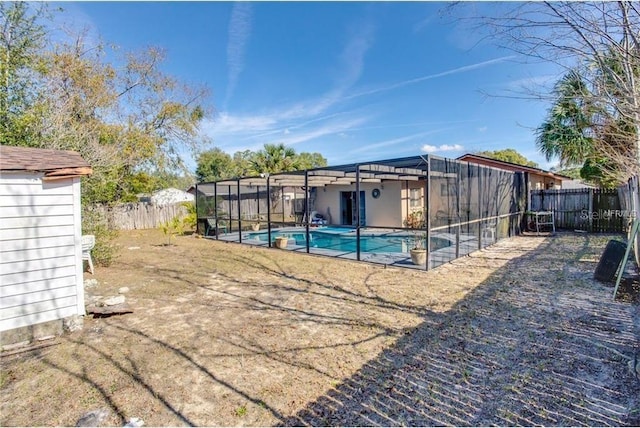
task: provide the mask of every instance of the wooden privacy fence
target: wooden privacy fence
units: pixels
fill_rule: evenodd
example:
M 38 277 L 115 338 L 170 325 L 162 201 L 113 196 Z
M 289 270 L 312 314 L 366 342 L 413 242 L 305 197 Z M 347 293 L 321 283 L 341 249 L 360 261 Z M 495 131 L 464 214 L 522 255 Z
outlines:
M 102 217 L 106 218 L 111 226 L 116 229 L 123 230 L 146 229 L 151 229 L 159 227 L 161 223 L 169 221 L 177 216 L 187 216 L 187 209 L 179 203 L 167 205 L 157 205 L 146 202 L 140 202 L 138 203 L 127 203 L 114 206 L 98 205 L 94 205 L 93 209 L 99 213 Z
M 580 230 L 591 232 L 615 233 L 626 231 L 629 218 L 627 212 L 621 208 L 620 199 L 617 189 L 599 189 L 587 188 L 581 189 L 537 190 L 530 192 L 530 211 L 554 211 L 555 227 L 559 229 Z
M 630 218 L 637 219 L 640 215 L 640 206 L 639 177 L 635 176 L 628 180 L 627 184 L 618 187 L 618 191 L 620 196 L 620 202 L 623 212 L 627 213 Z M 640 233 L 636 238 L 634 248 L 634 254 L 637 265 L 640 266 Z

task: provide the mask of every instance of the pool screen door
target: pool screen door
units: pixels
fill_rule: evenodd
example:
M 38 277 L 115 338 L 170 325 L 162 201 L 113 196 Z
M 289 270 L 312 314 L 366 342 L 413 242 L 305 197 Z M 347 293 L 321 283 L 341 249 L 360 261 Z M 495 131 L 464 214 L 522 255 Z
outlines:
M 350 225 L 355 226 L 357 222 L 355 200 L 356 192 L 353 191 L 341 192 L 341 225 Z M 360 222 L 361 226 L 366 225 L 365 192 L 366 191 L 360 191 Z

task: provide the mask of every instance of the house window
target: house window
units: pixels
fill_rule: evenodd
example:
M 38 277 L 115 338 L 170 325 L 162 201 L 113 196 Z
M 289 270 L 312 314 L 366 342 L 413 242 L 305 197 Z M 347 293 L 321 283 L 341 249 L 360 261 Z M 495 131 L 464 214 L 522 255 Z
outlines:
M 422 207 L 422 199 L 421 190 L 423 189 L 417 188 L 411 188 L 410 191 L 410 207 L 413 208 L 418 208 Z

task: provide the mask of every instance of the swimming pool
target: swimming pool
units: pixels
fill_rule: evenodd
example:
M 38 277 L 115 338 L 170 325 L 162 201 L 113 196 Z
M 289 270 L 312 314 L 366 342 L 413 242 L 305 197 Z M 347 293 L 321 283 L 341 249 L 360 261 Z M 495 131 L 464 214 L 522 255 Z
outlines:
M 414 236 L 409 233 L 392 232 L 387 234 L 360 233 L 360 251 L 367 253 L 399 253 L 408 252 Z M 347 252 L 355 252 L 357 243 L 355 229 L 327 227 L 309 231 L 310 241 L 310 247 Z M 302 246 L 306 246 L 306 235 L 304 229 L 299 230 L 272 231 L 271 236 L 272 240 L 282 235 L 290 239 L 290 244 Z M 439 237 L 430 237 L 430 249 L 433 251 L 451 246 L 451 242 L 447 239 Z M 246 239 L 267 242 L 269 237 L 266 231 L 247 234 Z

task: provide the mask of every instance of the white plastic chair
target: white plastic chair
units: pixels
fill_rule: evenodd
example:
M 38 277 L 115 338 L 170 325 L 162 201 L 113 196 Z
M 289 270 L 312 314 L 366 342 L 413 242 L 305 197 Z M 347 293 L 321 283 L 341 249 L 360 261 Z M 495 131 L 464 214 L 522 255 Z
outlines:
M 89 265 L 89 270 L 92 275 L 94 274 L 94 270 L 91 255 L 91 251 L 95 245 L 95 235 L 84 235 L 81 237 L 82 249 L 82 259 L 83 261 L 87 260 Z

